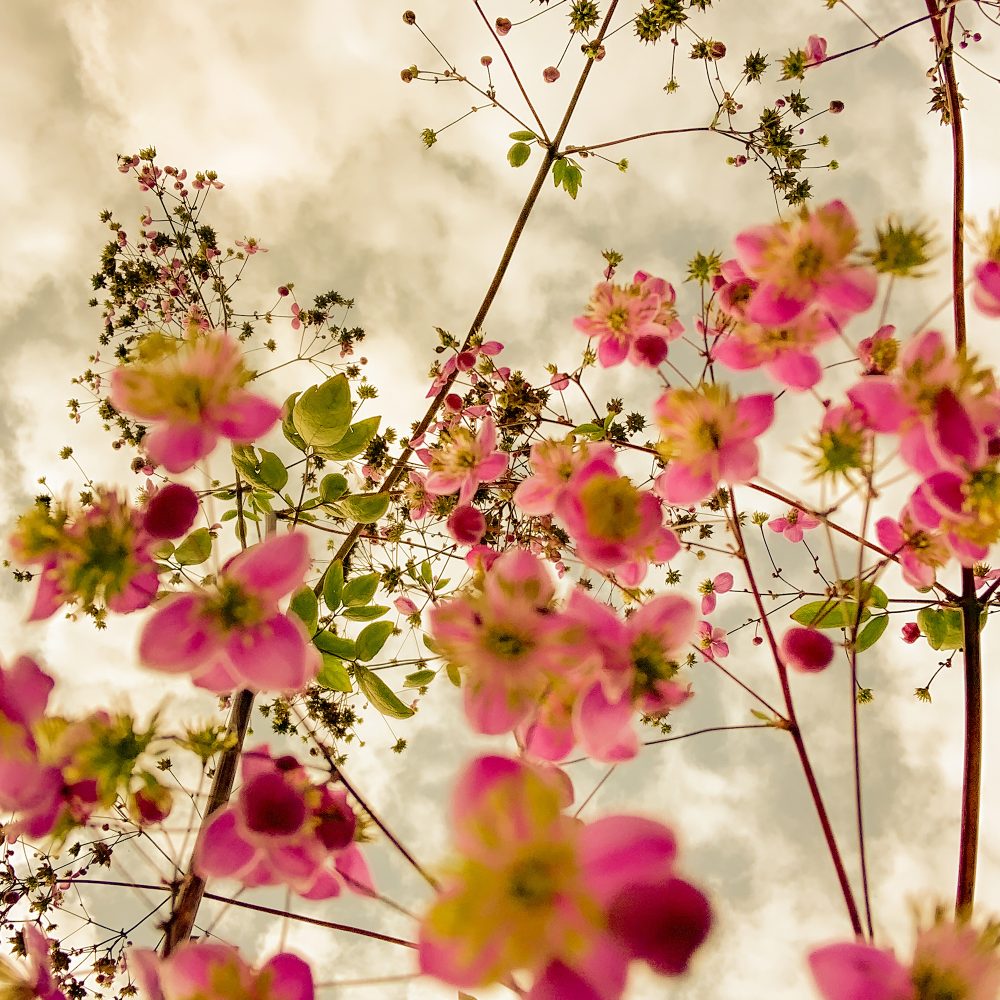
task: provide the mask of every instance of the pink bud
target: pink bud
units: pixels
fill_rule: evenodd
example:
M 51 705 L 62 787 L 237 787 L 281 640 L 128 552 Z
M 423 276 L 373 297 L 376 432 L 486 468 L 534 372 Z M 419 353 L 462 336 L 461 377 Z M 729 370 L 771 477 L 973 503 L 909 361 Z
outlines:
M 462 545 L 472 546 L 479 542 L 486 530 L 486 521 L 484 515 L 478 510 L 469 504 L 464 504 L 457 507 L 448 519 L 447 524 L 448 531 L 456 542 Z
M 904 642 L 911 644 L 915 643 L 921 636 L 921 630 L 919 625 L 915 622 L 907 622 L 902 627 L 901 632 L 901 636 Z
M 832 641 L 819 630 L 801 627 L 792 627 L 784 634 L 781 644 L 782 654 L 790 666 L 802 672 L 819 672 L 826 668 L 832 661 L 834 650 Z
M 177 538 L 185 534 L 194 522 L 199 510 L 199 504 L 196 494 L 187 486 L 176 483 L 169 483 L 151 496 L 144 511 L 143 526 L 148 534 L 157 539 L 168 539 Z
M 419 610 L 414 602 L 409 597 L 398 597 L 393 603 L 397 611 L 407 616 L 417 614 Z
M 559 70 L 553 66 L 548 66 L 543 72 L 543 79 L 548 83 L 553 83 L 557 81 L 561 75 Z
M 512 25 L 510 20 L 504 17 L 497 17 L 495 24 L 497 34 L 503 36 L 510 32 Z

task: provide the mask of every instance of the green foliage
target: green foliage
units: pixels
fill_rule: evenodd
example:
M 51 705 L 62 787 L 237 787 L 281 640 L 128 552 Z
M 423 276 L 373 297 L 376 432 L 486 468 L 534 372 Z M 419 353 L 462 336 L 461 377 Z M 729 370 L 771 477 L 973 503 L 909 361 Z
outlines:
M 917 613 L 917 623 L 932 649 L 939 650 L 956 650 L 964 648 L 963 614 L 960 608 L 924 608 Z M 984 610 L 980 619 L 980 632 L 986 626 L 987 615 Z
M 279 455 L 261 448 L 259 456 L 253 446 L 234 445 L 232 449 L 232 459 L 234 465 L 244 480 L 252 486 L 279 494 L 288 482 L 288 472 Z
M 356 640 L 357 659 L 366 662 L 372 660 L 382 648 L 389 637 L 395 631 L 395 626 L 390 622 L 374 622 L 363 629 Z
M 552 170 L 553 183 L 555 187 L 562 187 L 574 201 L 582 184 L 582 170 L 573 160 L 566 158 L 560 158 L 553 163 Z
M 334 445 L 319 447 L 315 448 L 316 453 L 328 460 L 335 461 L 346 461 L 355 457 L 365 451 L 369 444 L 378 432 L 381 420 L 380 416 L 374 416 L 352 424 L 340 440 Z
M 178 564 L 183 566 L 198 565 L 205 562 L 211 556 L 213 538 L 207 528 L 199 528 L 189 534 L 179 546 L 174 551 L 174 558 Z
M 293 594 L 289 604 L 289 611 L 301 620 L 305 626 L 309 635 L 313 634 L 316 630 L 318 622 L 318 600 L 311 587 L 304 586 Z
M 316 679 L 317 683 L 326 688 L 345 693 L 353 693 L 353 686 L 349 673 L 343 662 L 336 657 L 324 652 L 322 655 L 323 665 Z
M 507 160 L 511 167 L 517 168 L 522 166 L 529 160 L 531 153 L 531 147 L 524 142 L 517 142 L 508 149 Z
M 368 605 L 377 590 L 381 577 L 379 573 L 371 573 L 354 578 L 343 586 L 342 601 L 345 607 L 359 607 Z
M 337 509 L 346 517 L 354 521 L 365 524 L 377 521 L 385 515 L 390 503 L 390 497 L 388 493 L 375 493 L 344 497 L 337 501 Z
M 350 428 L 352 409 L 350 386 L 345 374 L 338 374 L 320 385 L 310 387 L 298 396 L 292 407 L 292 422 L 295 430 L 305 444 L 321 453 L 323 449 L 331 448 L 343 439 Z
M 413 709 L 403 703 L 381 679 L 378 675 L 367 668 L 359 665 L 355 669 L 355 675 L 359 687 L 369 702 L 382 714 L 393 718 L 404 719 L 411 717 L 415 714 Z
M 873 646 L 882 636 L 886 631 L 889 621 L 889 615 L 880 615 L 875 617 L 864 626 L 859 632 L 856 647 L 857 652 L 862 652 Z

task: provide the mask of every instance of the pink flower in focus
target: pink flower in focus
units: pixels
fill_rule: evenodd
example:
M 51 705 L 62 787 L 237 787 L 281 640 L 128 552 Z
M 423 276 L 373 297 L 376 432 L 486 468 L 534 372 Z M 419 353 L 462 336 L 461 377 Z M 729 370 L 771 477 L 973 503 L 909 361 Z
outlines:
M 810 35 L 807 40 L 805 51 L 809 65 L 816 65 L 826 61 L 827 43 L 825 38 L 815 35 Z
M 833 661 L 834 649 L 832 641 L 819 630 L 810 628 L 796 626 L 788 629 L 784 634 L 781 643 L 782 656 L 788 665 L 801 672 L 810 673 L 822 671 Z
M 426 477 L 412 470 L 408 475 L 408 482 L 403 488 L 403 499 L 409 511 L 410 518 L 415 521 L 424 518 L 430 510 L 434 499 L 426 491 Z
M 726 640 L 727 634 L 722 628 L 712 626 L 708 621 L 702 621 L 698 623 L 696 643 L 700 648 L 703 660 L 721 659 L 729 655 L 730 650 Z
M 460 545 L 472 546 L 478 543 L 484 535 L 487 526 L 485 517 L 481 511 L 468 504 L 462 504 L 454 509 L 447 521 L 447 529 L 452 538 Z
M 676 296 L 673 288 L 662 279 L 654 278 L 643 272 L 637 272 L 631 285 L 623 286 L 607 282 L 596 285 L 584 315 L 573 320 L 575 328 L 590 338 L 599 337 L 597 357 L 603 367 L 615 366 L 626 360 L 635 365 L 657 368 L 667 355 L 669 341 L 681 335 L 683 329 L 672 307 Z
M 891 325 L 882 325 L 872 337 L 866 338 L 859 342 L 857 351 L 858 356 L 865 368 L 864 375 L 886 375 L 892 372 L 896 364 L 898 354 L 899 342 L 895 337 L 895 327 Z
M 694 504 L 712 494 L 720 483 L 744 483 L 757 476 L 759 456 L 756 440 L 774 420 L 774 398 L 769 394 L 742 397 L 733 401 L 727 387 L 719 385 L 704 385 L 696 390 L 683 388 L 668 390 L 654 405 L 654 418 L 661 434 L 659 450 L 668 463 L 667 470 L 656 479 L 655 489 L 669 504 Z
M 225 944 L 201 940 L 182 944 L 165 959 L 154 950 L 131 948 L 127 951 L 128 970 L 139 986 L 143 1000 L 257 1000 L 314 1000 L 313 978 L 309 965 L 300 958 L 289 953 L 275 955 L 257 971 L 244 961 L 235 947 Z
M 809 965 L 814 980 L 824 1000 L 915 1000 L 908 970 L 898 962 L 891 950 L 882 950 L 858 941 L 832 945 L 814 950 L 809 956 Z
M 814 304 L 839 316 L 863 312 L 871 306 L 876 292 L 876 275 L 871 269 L 852 265 L 848 259 L 857 246 L 858 230 L 852 215 L 841 201 L 832 201 L 792 220 L 745 230 L 736 237 L 737 258 L 745 273 L 760 284 L 750 299 L 747 315 L 750 320 L 765 326 L 784 325 L 795 319 L 809 306 Z
M 897 557 L 905 581 L 916 588 L 925 589 L 934 585 L 937 570 L 947 564 L 951 555 L 947 542 L 940 535 L 917 528 L 909 514 L 904 511 L 899 522 L 886 516 L 876 523 L 876 534 L 882 547 Z
M 922 634 L 919 624 L 915 622 L 907 622 L 902 626 L 901 633 L 902 640 L 908 644 L 912 644 L 918 641 Z
M 797 508 L 792 508 L 782 517 L 772 519 L 766 523 L 771 530 L 782 534 L 785 539 L 794 543 L 802 541 L 805 530 L 810 530 L 817 527 L 821 522 L 811 515 Z
M 53 975 L 49 941 L 35 925 L 24 923 L 19 932 L 26 956 L 23 962 L 14 962 L 0 955 L 0 986 L 4 996 L 16 1000 L 66 1000 L 66 995 L 58 987 Z
M 973 300 L 978 309 L 985 315 L 995 318 L 1000 317 L 1000 260 L 989 260 L 976 265 L 974 272 Z
M 704 616 L 715 611 L 717 604 L 717 595 L 730 592 L 734 584 L 734 578 L 731 573 L 723 572 L 713 579 L 705 580 L 699 587 L 699 591 L 702 595 L 701 612 Z
M 236 443 L 248 444 L 266 433 L 280 417 L 281 407 L 243 388 L 249 378 L 238 342 L 224 332 L 192 332 L 181 343 L 162 336 L 148 336 L 142 343 L 140 359 L 115 369 L 111 377 L 110 401 L 117 410 L 153 426 L 142 440 L 142 447 L 151 459 L 173 473 L 184 471 L 209 454 L 222 436 Z
M 325 784 L 313 784 L 304 768 L 292 756 L 273 757 L 265 745 L 241 756 L 242 782 L 238 796 L 226 807 L 213 814 L 198 844 L 194 859 L 195 868 L 207 878 L 232 878 L 249 887 L 284 884 L 306 899 L 324 899 L 339 895 L 342 884 L 364 895 L 373 891 L 372 881 L 364 858 L 355 843 L 356 818 L 342 786 L 331 789 Z
M 492 418 L 488 417 L 482 421 L 478 434 L 463 426 L 451 428 L 443 434 L 440 443 L 429 451 L 429 472 L 424 485 L 426 492 L 437 497 L 458 492 L 458 504 L 467 504 L 473 497 L 480 484 L 497 480 L 508 468 L 509 456 L 496 449 L 496 430 Z
M 514 502 L 526 513 L 534 515 L 552 514 L 564 494 L 574 473 L 595 458 L 613 464 L 614 454 L 611 446 L 603 443 L 597 444 L 567 438 L 563 440 L 546 439 L 532 446 L 530 457 L 531 474 L 520 483 L 514 493 Z
M 971 567 L 988 557 L 990 545 L 1000 536 L 1000 496 L 996 488 L 998 473 L 994 467 L 966 478 L 950 472 L 943 472 L 930 476 L 914 490 L 904 510 L 904 522 L 908 517 L 916 528 L 942 536 L 953 556 L 965 567 Z
M 420 971 L 464 990 L 495 983 L 522 969 L 535 977 L 529 998 L 619 1000 L 631 960 L 644 960 L 657 972 L 676 976 L 684 971 L 711 927 L 711 911 L 704 895 L 674 874 L 676 846 L 671 830 L 654 821 L 628 816 L 610 816 L 586 825 L 563 814 L 564 789 L 555 777 L 508 758 L 493 756 L 476 759 L 459 779 L 452 802 L 457 858 L 444 880 L 441 893 L 423 919 L 418 937 Z
M 213 589 L 169 597 L 146 623 L 140 636 L 139 655 L 144 666 L 171 673 L 190 673 L 195 685 L 220 694 L 244 687 L 255 691 L 298 691 L 314 678 L 320 666 L 319 652 L 310 644 L 299 618 L 278 611 L 278 600 L 301 586 L 310 561 L 305 535 L 296 532 L 266 540 L 237 555 L 223 568 Z

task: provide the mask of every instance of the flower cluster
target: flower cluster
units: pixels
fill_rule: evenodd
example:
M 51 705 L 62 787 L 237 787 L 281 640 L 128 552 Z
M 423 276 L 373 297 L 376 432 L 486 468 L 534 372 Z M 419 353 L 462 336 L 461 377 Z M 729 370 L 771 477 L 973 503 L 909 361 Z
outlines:
M 194 865 L 203 876 L 211 878 L 232 878 L 249 887 L 284 884 L 306 899 L 323 899 L 339 895 L 342 884 L 363 894 L 372 890 L 372 880 L 361 852 L 355 844 L 356 818 L 343 789 L 312 782 L 303 766 L 293 756 L 274 757 L 265 745 L 242 755 L 242 784 L 237 797 L 225 808 L 215 813 L 205 828 L 195 854 Z
M 441 893 L 422 921 L 418 945 L 421 971 L 463 989 L 500 982 L 522 969 L 533 978 L 528 1000 L 559 997 L 617 1000 L 622 994 L 630 962 L 643 960 L 662 975 L 683 973 L 711 927 L 711 910 L 703 893 L 675 873 L 677 846 L 671 830 L 654 820 L 616 814 L 585 825 L 563 813 L 568 791 L 557 774 L 546 773 L 507 757 L 489 756 L 474 760 L 457 782 L 452 807 L 457 857 L 443 878 Z
M 144 508 L 134 508 L 114 490 L 98 486 L 85 506 L 66 503 L 39 502 L 19 519 L 9 543 L 17 560 L 25 565 L 40 565 L 39 583 L 29 620 L 47 619 L 65 603 L 78 602 L 85 610 L 101 605 L 121 614 L 147 607 L 158 591 L 158 571 L 153 552 L 159 541 L 181 537 L 192 526 L 200 505 L 192 490 L 176 483 L 148 492 Z

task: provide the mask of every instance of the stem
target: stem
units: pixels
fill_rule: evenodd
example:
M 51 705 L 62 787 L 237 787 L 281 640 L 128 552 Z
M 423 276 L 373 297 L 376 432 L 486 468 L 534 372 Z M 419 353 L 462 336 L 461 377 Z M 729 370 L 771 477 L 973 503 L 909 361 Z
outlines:
M 956 891 L 956 915 L 969 917 L 974 906 L 980 816 L 982 749 L 982 652 L 979 620 L 982 606 L 976 595 L 973 569 L 964 567 L 961 574 L 962 584 L 961 606 L 963 618 L 965 701 L 964 755 L 960 842 Z M 952 258 L 952 282 L 955 349 L 962 354 L 966 349 L 966 329 L 964 263 L 965 157 L 961 101 L 955 73 L 952 48 L 952 37 L 955 15 L 953 7 L 938 7 L 938 0 L 924 0 L 931 16 L 948 105 L 953 157 Z M 950 8 L 947 29 L 942 24 L 943 13 Z

